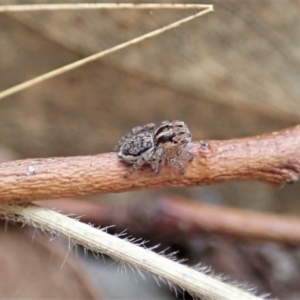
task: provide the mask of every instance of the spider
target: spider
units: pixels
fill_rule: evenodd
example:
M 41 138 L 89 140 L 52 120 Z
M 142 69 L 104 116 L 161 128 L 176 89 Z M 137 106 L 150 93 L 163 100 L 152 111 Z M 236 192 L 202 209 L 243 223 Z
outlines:
M 135 127 L 120 140 L 117 146 L 118 156 L 121 160 L 132 165 L 124 176 L 126 178 L 136 170 L 140 168 L 145 164 L 149 164 L 155 173 L 159 173 L 166 162 L 176 167 L 182 175 L 186 172 L 180 160 L 186 160 L 191 161 L 194 157 L 190 150 L 192 146 L 192 136 L 186 124 L 183 121 L 175 120 L 173 121 L 164 121 L 155 131 L 155 125 L 151 123 L 141 126 Z
M 190 151 L 192 147 L 192 135 L 187 126 L 183 121 L 177 120 L 171 121 L 163 121 L 160 126 L 156 131 L 154 137 L 155 148 L 155 152 L 152 158 L 152 169 L 157 173 L 159 173 L 161 168 L 166 162 L 174 166 L 178 169 L 181 174 L 185 174 L 185 169 L 181 161 L 181 160 L 185 160 L 192 161 L 194 157 L 193 153 Z
M 119 159 L 129 164 L 133 165 L 127 172 L 124 176 L 125 178 L 127 177 L 136 170 L 143 166 L 145 163 L 149 162 L 153 155 L 155 151 L 154 138 L 154 132 L 155 126 L 152 122 L 143 126 L 139 126 L 135 127 L 128 133 L 119 141 L 117 146 L 118 154 Z

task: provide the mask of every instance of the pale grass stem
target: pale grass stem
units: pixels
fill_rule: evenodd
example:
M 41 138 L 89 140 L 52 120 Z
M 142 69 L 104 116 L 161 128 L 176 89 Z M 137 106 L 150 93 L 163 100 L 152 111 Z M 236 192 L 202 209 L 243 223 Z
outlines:
M 230 300 L 234 299 L 243 300 L 258 300 L 262 299 L 250 294 L 247 292 L 225 283 L 165 257 L 143 247 L 143 243 L 136 245 L 129 241 L 123 240 L 116 236 L 112 236 L 102 230 L 93 227 L 49 209 L 32 204 L 18 205 L 1 204 L 0 209 L 0 217 L 4 217 L 7 221 L 20 222 L 41 229 L 46 232 L 67 238 L 72 243 L 76 243 L 94 252 L 108 255 L 116 260 L 143 271 L 149 272 L 158 278 L 168 282 L 172 286 L 177 286 L 179 289 L 189 291 L 193 296 L 206 297 L 203 299 L 220 300 Z
M 79 3 L 75 4 L 41 4 L 19 5 L 6 5 L 0 6 L 0 12 L 14 12 L 37 11 L 50 11 L 59 10 L 57 11 L 66 10 L 83 10 L 106 9 L 110 10 L 115 9 L 154 9 L 152 10 L 161 9 L 206 9 L 211 8 L 212 10 L 212 5 L 194 4 L 169 4 L 147 3 L 140 4 L 130 3 Z
M 163 8 L 187 9 L 196 8 L 201 9 L 201 11 L 155 30 L 106 50 L 102 51 L 70 64 L 64 66 L 19 84 L 0 92 L 0 99 L 2 99 L 33 86 L 46 80 L 50 79 L 67 72 L 93 61 L 133 45 L 141 42 L 145 40 L 161 34 L 169 30 L 191 21 L 214 10 L 212 5 L 190 5 L 186 4 L 176 5 L 167 4 L 160 6 Z M 159 9 L 159 4 L 143 4 L 138 5 L 132 4 L 112 4 L 112 9 L 120 9 L 124 8 L 129 9 Z M 10 5 L 0 7 L 0 12 L 17 11 L 29 11 L 30 5 Z M 58 4 L 54 5 L 48 5 L 32 5 L 33 10 L 48 10 L 52 9 L 57 10 L 59 6 Z M 80 9 L 79 5 L 69 5 L 63 4 L 64 9 Z M 84 7 L 91 9 L 97 5 L 90 4 L 80 4 Z M 98 9 L 102 8 L 108 9 L 108 4 L 99 4 L 96 8 Z

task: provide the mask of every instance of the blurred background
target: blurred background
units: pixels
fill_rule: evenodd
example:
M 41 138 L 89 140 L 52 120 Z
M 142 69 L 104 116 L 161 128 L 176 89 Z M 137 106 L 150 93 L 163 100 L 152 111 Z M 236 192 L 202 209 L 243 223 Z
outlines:
M 195 139 L 226 139 L 250 136 L 280 130 L 299 123 L 300 67 L 300 2 L 296 0 L 275 1 L 271 0 L 254 0 L 242 1 L 220 0 L 201 3 L 214 4 L 215 11 L 180 27 L 40 84 L 0 101 L 0 161 L 36 157 L 87 155 L 111 151 L 120 138 L 134 126 L 171 119 L 181 119 L 187 123 Z M 9 13 L 0 15 L 0 91 L 42 74 L 133 38 L 192 14 L 195 10 L 181 11 L 170 10 L 116 11 L 70 11 Z M 111 232 L 120 232 L 128 228 L 128 233 L 151 241 L 150 245 L 160 243 L 162 249 L 170 247 L 170 251 L 178 251 L 178 258 L 186 257 L 190 264 L 203 263 L 210 266 L 218 273 L 229 275 L 232 279 L 256 285 L 260 293 L 268 293 L 286 300 L 300 299 L 300 252 L 298 247 L 259 241 L 244 241 L 204 232 L 176 239 L 157 234 L 162 229 L 149 225 L 154 220 L 143 215 L 133 227 L 127 218 L 121 222 L 117 214 L 108 221 L 94 220 L 98 225 L 119 225 Z M 110 203 L 119 207 L 133 211 L 144 202 L 151 212 L 151 203 L 159 203 L 163 197 L 174 197 L 179 195 L 188 201 L 208 203 L 221 206 L 229 206 L 258 211 L 298 216 L 300 212 L 299 199 L 300 183 L 280 188 L 256 182 L 235 182 L 215 186 L 128 193 L 90 197 L 91 204 L 101 205 Z M 172 299 L 173 295 L 166 289 L 160 288 L 149 279 L 144 281 L 137 273 L 130 279 L 130 268 L 123 274 L 115 270 L 118 264 L 108 261 L 102 265 L 102 259 L 94 260 L 92 255 L 85 257 L 80 249 L 76 253 L 68 251 L 64 241 L 59 241 L 63 258 L 58 264 L 63 267 L 54 270 L 53 276 L 71 265 L 80 264 L 73 271 L 84 275 L 88 292 L 77 298 L 99 298 L 101 293 L 104 299 Z M 15 237 L 21 232 L 10 226 L 0 234 L 7 237 L 11 232 L 11 248 L 20 250 L 15 255 L 6 249 L 7 261 L 22 271 L 25 267 L 18 259 L 21 255 L 29 257 L 40 248 L 32 244 L 32 249 L 18 247 Z M 24 286 L 7 289 L 7 297 L 32 297 L 41 286 L 37 283 L 33 290 L 24 290 Z M 42 263 L 53 265 L 55 253 L 47 238 L 37 235 L 34 239 L 36 244 L 41 238 L 50 252 L 34 265 Z M 45 293 L 42 297 L 57 298 L 72 297 L 63 291 L 58 296 Z M 13 4 L 24 4 L 23 1 L 0 0 L 0 5 Z M 50 275 L 46 279 L 46 285 L 58 288 Z M 44 3 L 57 3 L 57 1 L 29 1 L 25 4 Z M 40 278 L 43 268 L 36 268 L 35 278 Z M 31 245 L 32 232 L 25 233 Z M 72 213 L 71 201 L 67 212 Z M 59 203 L 52 203 L 52 207 L 59 207 Z M 146 290 L 136 291 L 143 285 Z M 64 3 L 77 3 L 65 0 Z M 6 271 L 11 274 L 9 265 Z M 66 264 L 62 264 L 67 255 Z

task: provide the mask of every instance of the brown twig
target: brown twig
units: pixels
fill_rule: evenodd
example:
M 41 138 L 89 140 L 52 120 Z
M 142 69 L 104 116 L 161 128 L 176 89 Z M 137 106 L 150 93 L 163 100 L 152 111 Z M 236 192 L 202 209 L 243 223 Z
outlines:
M 300 244 L 300 220 L 296 217 L 279 215 L 267 213 L 262 213 L 240 209 L 211 205 L 182 198 L 171 196 L 167 196 L 158 201 L 148 200 L 142 202 L 138 201 L 130 201 L 130 205 L 122 205 L 109 202 L 82 201 L 79 199 L 71 199 L 43 201 L 37 203 L 43 206 L 57 209 L 65 214 L 70 214 L 80 217 L 81 221 L 94 224 L 103 227 L 111 225 L 115 225 L 119 231 L 126 229 L 132 234 L 136 236 L 142 235 L 147 238 L 155 236 L 162 242 L 173 242 L 176 235 L 176 241 L 185 241 L 197 234 L 214 233 L 231 236 L 248 240 L 250 239 L 268 241 L 298 245 Z
M 279 184 L 298 180 L 300 169 L 300 125 L 288 129 L 270 134 L 248 138 L 223 141 L 202 141 L 194 143 L 194 161 L 186 164 L 186 172 L 184 176 L 178 174 L 177 170 L 169 166 L 164 168 L 159 175 L 152 172 L 148 167 L 133 174 L 124 180 L 123 176 L 128 166 L 118 161 L 116 153 L 112 153 L 90 156 L 69 157 L 38 159 L 30 159 L 8 162 L 0 164 L 0 188 L 1 202 L 25 202 L 44 199 L 71 197 L 100 193 L 111 193 L 145 189 L 155 189 L 165 187 L 170 187 L 204 185 L 209 185 L 227 181 L 240 180 L 259 180 L 270 183 Z
M 269 241 L 292 244 L 300 244 L 300 222 L 299 218 L 289 216 L 285 216 L 267 213 L 261 213 L 257 212 L 211 205 L 197 202 L 185 201 L 177 197 L 167 197 L 158 202 L 156 211 L 160 216 L 160 220 L 161 228 L 167 229 L 169 236 L 173 236 L 173 233 L 186 235 L 186 231 L 191 234 L 200 233 L 215 233 L 232 236 L 239 238 Z

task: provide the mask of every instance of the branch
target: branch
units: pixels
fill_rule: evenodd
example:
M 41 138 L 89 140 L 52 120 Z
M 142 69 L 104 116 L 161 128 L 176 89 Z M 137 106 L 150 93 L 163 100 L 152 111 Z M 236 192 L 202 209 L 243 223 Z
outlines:
M 233 208 L 229 208 L 201 203 L 189 201 L 187 199 L 175 197 L 166 197 L 157 202 L 153 209 L 154 213 L 159 216 L 159 223 L 158 227 L 163 228 L 167 231 L 166 235 L 171 236 L 175 234 L 179 237 L 181 232 L 180 228 L 181 224 L 185 224 L 185 230 L 181 235 L 192 235 L 196 233 L 214 233 L 233 236 L 237 238 L 247 239 L 251 239 L 291 244 L 295 245 L 300 244 L 300 221 L 298 217 L 294 217 L 263 213 L 256 212 Z M 155 217 L 148 214 L 147 218 Z M 139 219 L 144 219 L 142 214 Z
M 291 183 L 298 180 L 300 169 L 300 125 L 282 131 L 256 137 L 223 141 L 194 142 L 193 150 L 195 157 L 192 162 L 186 164 L 186 175 L 180 175 L 176 169 L 166 165 L 158 176 L 148 166 L 126 178 L 122 178 L 129 166 L 118 160 L 116 153 L 109 153 L 91 156 L 68 157 L 20 160 L 0 164 L 0 202 L 27 202 L 37 200 L 72 197 L 95 194 L 120 192 L 147 189 L 154 189 L 169 187 L 207 185 L 236 180 L 259 180 L 275 184 Z
M 140 227 L 142 226 L 143 236 L 149 237 L 159 236 L 160 241 L 167 242 L 173 242 L 176 235 L 176 241 L 181 240 L 185 241 L 191 238 L 196 234 L 215 233 L 224 236 L 226 235 L 247 240 L 259 240 L 296 245 L 300 245 L 300 221 L 298 217 L 286 216 L 277 214 L 263 213 L 234 208 L 227 208 L 223 206 L 212 205 L 196 201 L 191 201 L 191 199 L 170 195 L 162 198 L 157 201 L 153 201 L 154 199 L 143 201 L 138 200 L 130 201 L 130 205 L 122 205 L 111 202 L 104 201 L 83 201 L 80 199 L 71 199 L 43 201 L 36 202 L 41 206 L 58 210 L 62 213 L 68 215 L 81 216 L 81 221 L 103 226 L 109 226 L 113 224 L 122 231 L 125 227 L 132 235 L 140 235 Z M 152 220 L 151 224 L 143 224 L 143 220 Z M 185 224 L 184 229 L 181 224 Z M 163 232 L 160 228 L 164 228 Z
M 196 296 L 206 296 L 214 300 L 229 300 L 233 299 L 246 300 L 258 300 L 262 299 L 210 277 L 193 269 L 175 262 L 150 250 L 134 244 L 130 242 L 111 235 L 105 232 L 46 208 L 42 208 L 33 204 L 19 205 L 6 205 L 0 205 L 0 217 L 4 217 L 8 221 L 21 222 L 43 230 L 55 234 L 68 238 L 71 242 L 81 245 L 88 249 L 98 253 L 106 254 L 119 261 L 124 262 L 140 270 L 146 271 L 155 275 L 160 279 L 166 280 L 172 288 L 178 286 Z
M 176 169 L 169 166 L 164 167 L 160 174 L 155 174 L 148 166 L 125 179 L 123 177 L 128 166 L 118 160 L 116 153 L 109 153 L 91 156 L 68 157 L 20 160 L 0 164 L 0 202 L 27 202 L 37 200 L 72 197 L 95 194 L 120 192 L 147 189 L 154 189 L 169 187 L 207 185 L 236 180 L 257 180 L 277 184 L 294 182 L 298 179 L 300 168 L 300 125 L 282 131 L 256 137 L 223 141 L 205 141 L 195 142 L 193 150 L 195 157 L 191 163 L 186 163 L 186 175 L 180 175 Z

